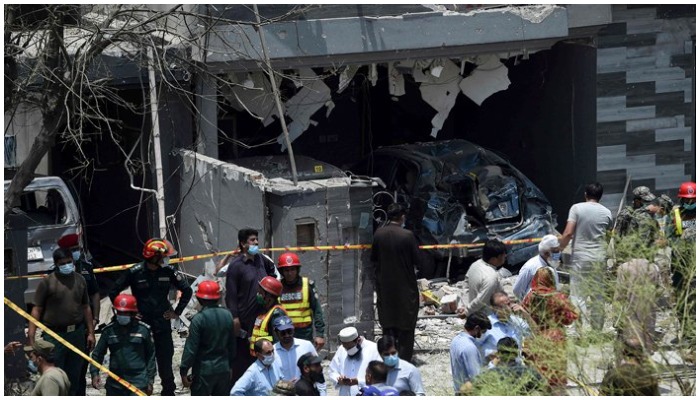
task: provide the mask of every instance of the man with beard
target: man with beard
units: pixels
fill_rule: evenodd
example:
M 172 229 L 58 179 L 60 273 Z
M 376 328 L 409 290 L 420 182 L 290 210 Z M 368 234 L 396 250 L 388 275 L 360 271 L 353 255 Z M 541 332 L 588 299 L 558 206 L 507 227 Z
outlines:
M 556 273 L 556 268 L 560 265 L 561 255 L 559 241 L 555 235 L 548 234 L 543 237 L 538 246 L 538 254 L 527 261 L 521 268 L 513 287 L 513 292 L 521 302 L 529 291 L 532 279 L 539 268 L 548 267 L 555 269 L 555 281 L 558 287 L 558 277 Z
M 285 379 L 291 381 L 295 381 L 300 377 L 301 372 L 297 367 L 297 363 L 300 357 L 306 353 L 310 353 L 317 357 L 317 354 L 313 344 L 307 340 L 294 338 L 295 328 L 290 317 L 284 315 L 275 319 L 273 323 L 275 336 L 276 334 L 278 341 L 274 346 L 276 356 L 275 361 L 279 366 Z
M 295 391 L 297 396 L 326 396 L 326 392 L 325 379 L 323 373 L 323 369 L 321 365 L 322 359 L 310 352 L 301 356 L 297 362 L 297 367 L 301 372 L 301 377 L 295 384 Z
M 339 396 L 354 396 L 358 394 L 361 387 L 365 387 L 365 374 L 368 364 L 372 361 L 383 361 L 378 352 L 376 344 L 360 336 L 356 328 L 352 327 L 346 327 L 340 331 L 338 336 L 341 343 L 336 352 L 330 364 L 330 378 L 336 385 L 339 390 Z

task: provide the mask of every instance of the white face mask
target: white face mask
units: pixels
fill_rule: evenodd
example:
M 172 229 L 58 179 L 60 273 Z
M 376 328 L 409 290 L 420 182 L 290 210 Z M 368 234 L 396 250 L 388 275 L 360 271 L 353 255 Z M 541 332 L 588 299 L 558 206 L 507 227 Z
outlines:
M 351 357 L 356 355 L 360 350 L 360 346 L 358 343 L 357 345 L 348 350 L 347 351 L 348 356 L 350 356 Z
M 274 352 L 273 354 L 267 355 L 265 355 L 261 361 L 264 364 L 262 365 L 268 366 L 272 365 L 275 359 Z

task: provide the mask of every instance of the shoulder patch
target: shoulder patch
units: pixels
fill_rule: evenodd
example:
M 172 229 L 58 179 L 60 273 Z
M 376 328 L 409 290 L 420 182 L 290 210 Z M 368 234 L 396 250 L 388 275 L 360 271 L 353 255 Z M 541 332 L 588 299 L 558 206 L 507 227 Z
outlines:
M 136 272 L 137 272 L 143 269 L 143 263 L 138 263 L 136 264 L 135 264 L 128 270 L 133 273 Z
M 175 276 L 176 276 L 176 280 L 178 281 L 182 281 L 183 279 L 182 274 L 178 273 L 176 273 Z

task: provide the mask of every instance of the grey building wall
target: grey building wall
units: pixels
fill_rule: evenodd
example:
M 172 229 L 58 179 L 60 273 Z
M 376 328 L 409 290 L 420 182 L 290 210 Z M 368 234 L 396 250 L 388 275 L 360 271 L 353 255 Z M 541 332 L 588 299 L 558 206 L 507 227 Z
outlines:
M 665 6 L 639 6 L 613 5 L 613 22 L 601 31 L 598 38 L 597 119 L 597 175 L 605 190 L 603 203 L 616 213 L 621 198 L 627 173 L 632 177 L 626 200 L 631 200 L 631 189 L 639 185 L 646 185 L 655 193 L 668 193 L 674 198 L 680 182 L 695 179 L 695 103 L 694 99 L 695 5 Z

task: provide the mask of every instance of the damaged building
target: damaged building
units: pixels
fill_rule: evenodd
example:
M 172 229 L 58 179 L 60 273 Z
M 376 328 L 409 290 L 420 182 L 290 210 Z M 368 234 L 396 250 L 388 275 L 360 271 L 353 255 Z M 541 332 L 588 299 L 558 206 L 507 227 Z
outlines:
M 494 151 L 528 178 L 546 196 L 561 231 L 569 205 L 582 199 L 584 183 L 599 179 L 606 187 L 605 205 L 616 210 L 628 174 L 632 185 L 646 185 L 657 193 L 670 193 L 680 182 L 695 179 L 695 11 L 694 6 L 596 5 L 259 5 L 267 47 L 263 52 L 254 12 L 242 5 L 192 5 L 179 28 L 196 36 L 191 42 L 174 43 L 161 55 L 168 70 L 157 76 L 157 116 L 162 134 L 164 190 L 168 232 L 183 256 L 235 249 L 237 229 L 251 227 L 261 230 L 261 247 L 372 243 L 374 183 L 351 178 L 346 171 L 381 147 L 423 142 L 464 140 Z M 99 264 L 112 265 L 137 261 L 142 243 L 157 231 L 158 219 L 153 197 L 132 187 L 155 188 L 155 165 L 151 156 L 148 76 L 141 51 L 112 50 L 101 57 L 94 79 L 110 79 L 122 101 L 103 103 L 104 116 L 120 121 L 118 145 L 104 123 L 90 128 L 80 149 L 92 162 L 87 169 L 74 155 L 79 150 L 72 142 L 57 143 L 37 172 L 61 177 L 75 184 L 89 247 Z M 328 313 L 331 338 L 347 320 L 368 324 L 373 318 L 367 251 L 323 251 L 302 253 L 303 272 L 315 280 Z M 20 109 L 5 126 L 6 169 L 16 168 L 27 154 L 42 120 L 36 110 Z M 302 172 L 322 165 L 322 175 L 291 177 L 269 167 L 288 158 L 282 117 Z M 280 115 L 266 68 L 265 52 L 274 70 L 284 116 Z M 182 268 L 195 276 L 207 269 L 207 262 L 185 262 Z

